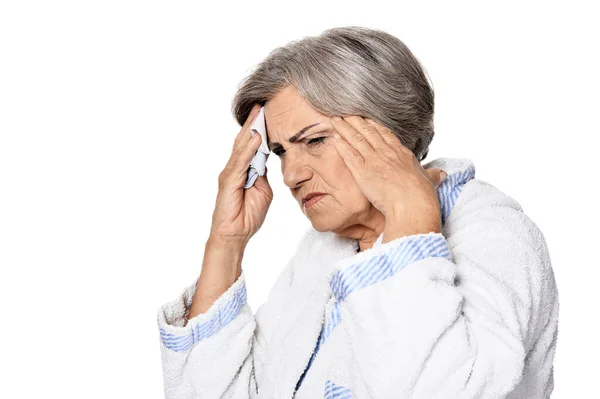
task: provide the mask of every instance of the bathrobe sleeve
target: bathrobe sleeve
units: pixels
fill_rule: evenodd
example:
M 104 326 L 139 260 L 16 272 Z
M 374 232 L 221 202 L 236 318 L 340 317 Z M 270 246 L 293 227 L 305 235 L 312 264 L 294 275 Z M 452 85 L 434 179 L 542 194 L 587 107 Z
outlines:
M 186 287 L 178 298 L 161 306 L 158 312 L 158 324 L 160 332 L 160 341 L 165 399 L 199 399 L 234 398 L 241 399 L 256 398 L 259 387 L 258 379 L 263 367 L 266 351 L 266 343 L 273 329 L 274 316 L 283 302 L 281 295 L 287 291 L 292 267 L 291 261 L 280 275 L 270 293 L 268 301 L 259 307 L 254 316 L 247 301 L 245 275 L 243 270 L 234 284 L 216 300 L 207 311 L 194 317 L 184 326 L 185 319 L 188 315 L 196 288 L 196 282 Z
M 339 265 L 332 273 L 330 283 L 338 311 L 350 358 L 330 371 L 328 384 L 348 382 L 347 389 L 358 397 L 389 398 L 505 398 L 527 373 L 539 373 L 531 380 L 543 380 L 551 371 L 544 354 L 553 343 L 555 330 L 546 328 L 555 321 L 558 304 L 550 261 L 542 234 L 533 222 L 520 211 L 511 207 L 490 206 L 475 212 L 465 212 L 452 220 L 453 230 L 447 239 L 443 234 L 432 232 L 401 237 L 359 253 Z M 524 370 L 525 359 L 535 346 L 540 366 L 538 370 Z M 543 387 L 530 386 L 522 389 L 528 393 L 518 398 L 547 398 L 548 394 L 541 391 Z

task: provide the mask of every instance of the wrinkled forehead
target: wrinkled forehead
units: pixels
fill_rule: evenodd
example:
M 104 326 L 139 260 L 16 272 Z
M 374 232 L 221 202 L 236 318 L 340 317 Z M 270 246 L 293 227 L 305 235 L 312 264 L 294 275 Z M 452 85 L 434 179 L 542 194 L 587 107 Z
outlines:
M 289 108 L 285 110 L 268 110 L 265 105 L 265 125 L 267 136 L 270 141 L 281 141 L 289 138 L 308 124 L 317 123 L 315 120 L 315 115 L 298 108 Z
M 286 148 L 293 142 L 300 141 L 314 133 L 328 131 L 332 128 L 330 118 L 318 113 L 312 113 L 302 114 L 292 112 L 281 115 L 275 121 L 271 120 L 265 115 L 265 125 L 267 133 L 267 140 L 270 151 L 280 146 Z M 289 119 L 285 119 L 285 115 L 290 115 Z
M 288 139 L 293 136 L 308 125 L 319 123 L 323 123 L 326 117 L 317 111 L 291 86 L 282 90 L 272 98 L 267 101 L 264 106 L 265 124 L 268 140 L 271 141 L 281 142 Z

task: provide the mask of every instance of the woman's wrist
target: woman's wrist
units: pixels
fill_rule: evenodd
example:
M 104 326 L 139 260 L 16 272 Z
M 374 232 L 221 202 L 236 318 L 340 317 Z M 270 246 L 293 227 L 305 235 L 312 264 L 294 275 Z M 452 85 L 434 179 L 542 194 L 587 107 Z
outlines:
M 441 233 L 441 221 L 432 221 L 428 223 L 407 223 L 404 221 L 400 222 L 388 221 L 387 220 L 382 239 L 382 244 L 389 242 L 397 238 L 418 234 L 426 234 L 432 232 Z
M 190 309 L 188 320 L 207 311 L 217 299 L 235 283 L 241 274 L 241 264 L 245 247 L 238 243 L 220 240 L 211 236 L 206 243 L 202 268 Z
M 246 243 L 241 241 L 220 238 L 218 237 L 210 236 L 206 243 L 205 248 L 203 267 L 211 268 L 212 267 L 216 267 L 222 270 L 224 268 L 228 271 L 235 272 L 236 280 L 241 270 L 241 262 L 245 251 Z
M 216 237 L 209 237 L 206 243 L 202 268 L 201 275 L 205 275 L 212 285 L 226 286 L 225 290 L 238 279 L 241 272 L 241 264 L 245 249 L 245 244 L 238 242 L 223 240 Z M 202 287 L 208 290 L 211 291 L 210 287 Z
M 231 251 L 243 254 L 247 243 L 246 241 L 239 239 L 229 238 L 211 234 L 207 240 L 205 246 L 205 250 L 218 252 L 221 251 Z

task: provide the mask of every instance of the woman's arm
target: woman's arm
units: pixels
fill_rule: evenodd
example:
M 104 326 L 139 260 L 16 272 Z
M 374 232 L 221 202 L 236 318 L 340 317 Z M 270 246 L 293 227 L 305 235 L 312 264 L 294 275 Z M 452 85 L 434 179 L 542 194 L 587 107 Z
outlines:
M 198 284 L 187 319 L 190 319 L 208 310 L 217 298 L 221 296 L 238 279 L 241 274 L 241 263 L 245 248 L 225 242 L 221 242 L 213 237 L 209 237 L 205 246 L 204 258 L 200 276 L 198 280 Z
M 216 244 L 210 239 L 206 242 L 201 275 L 195 283 L 186 288 L 178 299 L 162 306 L 158 314 L 158 321 L 160 332 L 164 388 L 165 398 L 215 398 L 228 397 L 253 398 L 256 393 L 256 382 L 254 378 L 251 349 L 253 345 L 253 336 L 256 326 L 252 311 L 247 303 L 245 277 L 241 270 L 242 252 Z M 238 385 L 244 385 L 244 392 L 235 394 Z
M 245 276 L 238 264 L 239 256 L 227 251 L 208 252 L 211 247 L 207 244 L 201 276 L 196 282 L 188 286 L 176 300 L 162 305 L 158 312 L 158 317 L 165 398 L 171 399 L 224 398 L 256 398 L 260 381 L 256 378 L 261 375 L 265 359 L 267 341 L 274 327 L 273 322 L 276 318 L 291 283 L 292 260 L 281 273 L 271 291 L 267 302 L 259 307 L 254 316 L 247 302 Z M 227 284 L 227 279 L 239 271 L 239 277 L 215 300 L 211 299 Z M 230 270 L 221 275 L 215 270 Z M 197 315 L 191 314 L 195 303 Z M 199 292 L 206 289 L 208 293 Z M 218 261 L 227 262 L 221 265 Z
M 356 397 L 457 398 L 505 398 L 512 390 L 519 389 L 520 397 L 546 398 L 552 383 L 552 360 L 554 351 L 558 306 L 556 287 L 544 238 L 535 224 L 523 214 L 519 204 L 498 193 L 486 198 L 485 191 L 496 190 L 482 182 L 474 180 L 467 184 L 481 186 L 453 210 L 448 225 L 448 239 L 440 233 L 416 234 L 398 238 L 360 253 L 339 265 L 329 282 L 337 302 L 338 319 L 333 312 L 327 323 L 337 324 L 328 340 L 349 352 L 349 358 L 331 365 L 329 377 L 331 383 L 348 387 Z M 523 369 L 528 358 L 532 369 Z M 536 382 L 548 384 L 536 387 Z M 519 386 L 524 378 L 529 380 Z
M 260 112 L 261 104 L 255 104 L 234 141 L 231 156 L 218 178 L 218 191 L 213 214 L 210 236 L 206 246 L 201 275 L 195 283 L 186 288 L 177 300 L 162 306 L 158 313 L 158 322 L 160 330 L 165 396 L 171 398 L 252 398 L 256 396 L 258 386 L 255 376 L 262 364 L 265 344 L 263 329 L 268 330 L 270 318 L 274 306 L 271 302 L 263 305 L 256 316 L 265 312 L 268 316 L 255 319 L 247 302 L 245 280 L 241 267 L 243 251 L 250 238 L 261 228 L 273 196 L 266 174 L 258 178 L 249 190 L 244 189 L 248 166 L 261 143 L 261 135 L 253 135 L 249 130 L 250 125 Z

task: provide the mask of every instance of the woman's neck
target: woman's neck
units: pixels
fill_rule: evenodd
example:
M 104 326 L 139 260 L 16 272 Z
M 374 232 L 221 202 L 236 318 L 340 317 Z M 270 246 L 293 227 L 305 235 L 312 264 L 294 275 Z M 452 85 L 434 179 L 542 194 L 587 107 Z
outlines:
M 360 222 L 351 225 L 338 232 L 334 232 L 338 235 L 358 240 L 358 248 L 357 253 L 361 252 L 372 247 L 385 229 L 385 217 L 380 211 L 373 207 L 372 206 L 368 213 L 362 218 Z

